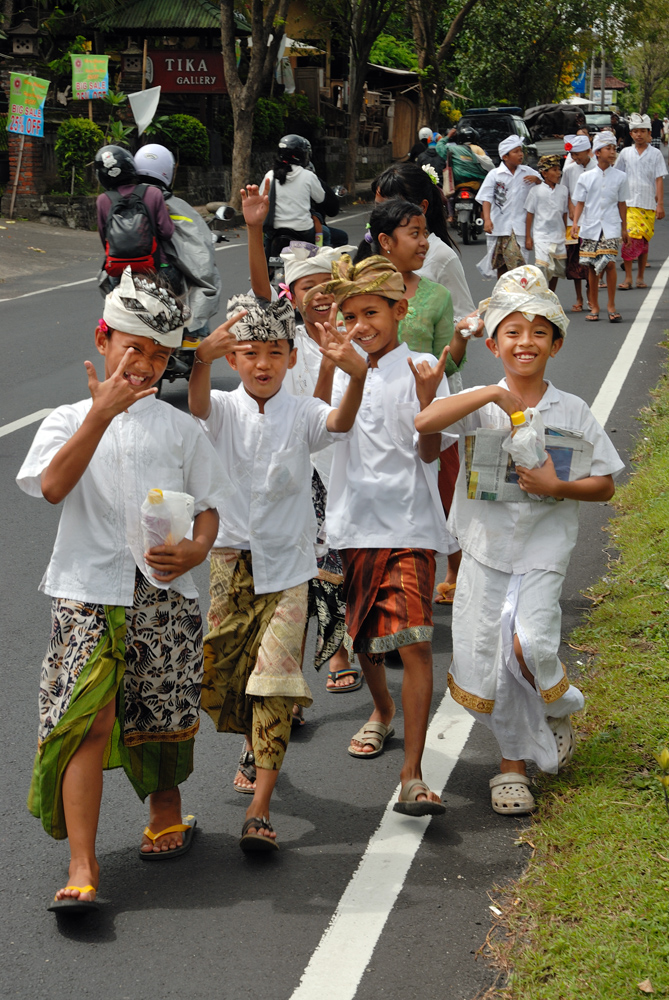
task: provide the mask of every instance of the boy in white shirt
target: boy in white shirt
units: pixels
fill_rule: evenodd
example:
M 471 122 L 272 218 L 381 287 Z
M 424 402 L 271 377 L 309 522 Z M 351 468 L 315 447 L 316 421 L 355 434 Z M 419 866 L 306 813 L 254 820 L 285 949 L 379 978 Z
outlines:
M 555 294 L 550 291 L 540 270 L 527 265 L 506 274 L 497 284 L 491 298 L 479 304 L 488 335 L 487 346 L 503 364 L 505 377 L 499 384 L 468 389 L 446 400 L 437 400 L 416 417 L 416 428 L 424 433 L 445 429 L 473 435 L 478 428 L 511 429 L 510 414 L 536 406 L 546 426 L 575 432 L 594 446 L 590 476 L 569 483 L 559 479 L 550 456 L 540 468 L 515 467 L 520 487 L 527 492 L 558 500 L 515 502 L 467 499 L 466 468 L 462 464 L 449 524 L 464 551 L 453 610 L 453 660 L 448 680 L 452 696 L 495 734 L 502 754 L 500 773 L 490 780 L 492 807 L 498 814 L 523 814 L 535 808 L 524 761 L 533 759 L 542 770 L 553 774 L 572 757 L 573 735 L 569 715 L 583 707 L 583 695 L 569 682 L 558 656 L 561 615 L 559 601 L 564 577 L 578 532 L 578 501 L 607 502 L 614 493 L 614 478 L 624 465 L 584 401 L 554 387 L 544 376 L 547 361 L 561 350 L 568 321 Z
M 290 737 L 293 703 L 307 707 L 313 702 L 301 669 L 308 600 L 308 581 L 317 574 L 315 551 L 316 523 L 311 498 L 311 457 L 353 426 L 368 368 L 347 337 L 333 331 L 324 353 L 351 375 L 349 387 L 335 410 L 315 397 L 290 395 L 282 385 L 288 370 L 295 365 L 294 312 L 288 301 L 264 303 L 249 295 L 233 297 L 228 303 L 228 321 L 199 344 L 189 386 L 190 411 L 204 422 L 216 450 L 232 473 L 235 491 L 220 512 L 220 524 L 211 566 L 212 592 L 227 602 L 227 614 L 205 637 L 205 672 L 201 702 L 219 731 L 242 733 L 251 740 L 256 768 L 255 786 L 239 844 L 244 851 L 277 850 L 276 835 L 269 820 L 270 800 Z M 210 390 L 211 362 L 223 356 L 239 374 L 242 382 L 232 393 Z
M 629 195 L 627 203 L 627 227 L 630 241 L 622 247 L 622 257 L 625 268 L 625 281 L 617 286 L 622 290 L 632 289 L 632 265 L 634 260 L 638 260 L 637 288 L 643 289 L 647 287 L 644 277 L 648 256 L 649 243 L 654 234 L 655 221 L 664 219 L 664 176 L 668 173 L 664 158 L 659 148 L 651 145 L 651 123 L 648 115 L 633 114 L 629 121 L 630 134 L 634 144 L 621 150 L 616 163 L 616 168 L 628 175 Z
M 593 146 L 598 166 L 591 171 L 583 172 L 575 188 L 572 235 L 580 238 L 579 262 L 588 266 L 588 297 L 591 311 L 585 320 L 592 322 L 599 321 L 598 291 L 599 276 L 605 272 L 608 297 L 608 318 L 610 323 L 618 323 L 622 319 L 615 306 L 616 278 L 616 262 L 621 243 L 629 240 L 626 224 L 628 187 L 625 175 L 614 167 L 617 155 L 616 140 L 612 132 L 605 131 L 595 134 Z
M 560 185 L 561 172 L 560 159 L 557 155 L 548 155 L 540 158 L 538 168 L 544 183 L 531 189 L 526 200 L 526 248 L 535 251 L 535 263 L 543 272 L 549 282 L 550 290 L 555 291 L 558 279 L 565 276 L 566 248 L 565 241 L 568 194 L 566 188 Z
M 564 139 L 565 149 L 568 155 L 563 166 L 561 184 L 568 190 L 568 215 L 566 235 L 567 260 L 566 265 L 566 277 L 574 282 L 576 302 L 571 308 L 571 312 L 583 312 L 582 282 L 588 279 L 588 268 L 580 264 L 579 257 L 580 240 L 573 236 L 573 205 L 572 201 L 577 181 L 585 170 L 594 169 L 597 165 L 591 150 L 591 143 L 589 137 L 583 134 L 566 135 Z
M 17 478 L 18 485 L 31 496 L 43 496 L 51 503 L 64 503 L 53 554 L 40 588 L 52 597 L 53 629 L 41 676 L 39 741 L 28 805 L 53 838 L 70 838 L 70 884 L 59 891 L 49 909 L 72 912 L 94 909 L 99 876 L 95 847 L 104 768 L 122 766 L 141 799 L 150 796 L 150 818 L 139 854 L 147 860 L 160 860 L 184 853 L 191 846 L 194 824 L 182 823 L 179 787 L 193 769 L 193 738 L 199 727 L 199 689 L 202 676 L 202 626 L 196 590 L 188 570 L 203 562 L 217 534 L 216 507 L 221 506 L 229 483 L 210 444 L 191 418 L 154 397 L 173 347 L 179 347 L 189 312 L 155 278 L 131 274 L 129 267 L 108 297 L 95 336 L 96 348 L 105 359 L 105 380 L 99 383 L 92 363 L 85 362 L 91 399 L 57 408 L 43 421 Z M 139 510 L 151 488 L 191 493 L 195 511 L 192 539 L 144 551 Z
M 476 266 L 484 277 L 499 277 L 506 271 L 529 261 L 529 252 L 525 246 L 526 224 L 525 203 L 529 184 L 541 184 L 541 177 L 534 169 L 523 165 L 523 138 L 513 134 L 500 142 L 498 149 L 502 163 L 487 174 L 476 196 L 476 200 L 481 203 L 488 248 L 487 256 Z
M 432 355 L 414 353 L 398 340 L 398 327 L 408 308 L 402 274 L 385 258 L 375 255 L 353 266 L 346 254 L 333 268 L 333 280 L 307 293 L 306 302 L 320 293 L 333 294 L 350 335 L 366 355 L 369 368 L 362 402 L 351 436 L 335 445 L 326 515 L 329 543 L 340 551 L 344 567 L 344 593 L 346 600 L 346 646 L 358 654 L 375 706 L 369 721 L 352 737 L 348 752 L 359 759 L 378 757 L 393 732 L 395 707 L 386 682 L 384 656 L 390 650 L 399 650 L 404 668 L 402 695 L 405 731 L 405 760 L 400 774 L 402 789 L 394 810 L 411 816 L 444 813 L 440 797 L 423 783 L 421 766 L 432 693 L 432 601 L 435 573 L 435 552 L 449 553 L 457 548 L 447 530 L 437 482 L 439 452 L 451 441 L 438 434 L 416 434 L 412 420 L 436 396 L 448 396 L 448 383 L 444 376 L 447 347 L 438 362 Z M 335 405 L 348 390 L 346 376 L 336 373 L 332 397 Z M 461 335 L 457 326 L 452 345 Z

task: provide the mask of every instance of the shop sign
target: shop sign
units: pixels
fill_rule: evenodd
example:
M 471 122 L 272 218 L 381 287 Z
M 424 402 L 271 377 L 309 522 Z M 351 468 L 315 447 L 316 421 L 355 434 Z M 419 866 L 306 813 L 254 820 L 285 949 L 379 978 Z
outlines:
M 192 51 L 157 50 L 149 52 L 147 62 L 147 81 L 153 86 L 160 86 L 163 93 L 225 93 L 227 89 L 225 84 L 222 53 L 213 51 Z

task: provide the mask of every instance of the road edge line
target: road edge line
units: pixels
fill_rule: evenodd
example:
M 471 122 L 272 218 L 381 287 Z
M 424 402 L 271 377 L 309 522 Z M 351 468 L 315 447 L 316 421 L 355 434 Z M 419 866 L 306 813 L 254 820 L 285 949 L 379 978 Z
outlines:
M 20 429 L 46 417 L 52 412 L 53 408 L 45 408 L 25 416 L 0 427 L 0 437 L 8 435 Z

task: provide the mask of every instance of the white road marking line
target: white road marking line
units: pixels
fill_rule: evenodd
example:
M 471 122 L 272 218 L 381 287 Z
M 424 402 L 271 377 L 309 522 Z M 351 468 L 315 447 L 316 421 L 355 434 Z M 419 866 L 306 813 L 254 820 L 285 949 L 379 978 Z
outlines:
M 372 837 L 358 867 L 342 896 L 330 923 L 309 962 L 291 1000 L 353 1000 L 381 933 L 398 897 L 431 817 L 409 818 L 393 812 L 392 807 L 400 792 L 398 785 L 378 828 Z M 447 691 L 429 727 L 423 764 L 424 777 L 429 786 L 438 793 L 442 792 L 457 762 L 474 723 L 474 718 L 453 701 Z M 435 822 L 444 822 L 443 818 L 436 817 Z
M 97 276 L 90 278 L 49 287 L 26 293 L 6 298 L 0 299 L 0 302 L 6 302 L 42 294 L 49 292 L 80 285 L 92 282 L 97 280 Z
M 239 242 L 231 243 L 227 246 L 225 245 L 215 246 L 215 252 L 228 249 L 237 248 L 241 246 L 246 247 L 248 244 L 241 241 L 241 238 Z
M 0 427 L 0 437 L 10 434 L 26 426 L 43 419 L 52 412 L 52 408 L 45 408 L 32 413 Z
M 604 427 L 618 398 L 640 348 L 657 305 L 669 280 L 669 257 L 667 259 L 656 276 L 616 357 L 600 387 L 591 409 L 599 423 Z

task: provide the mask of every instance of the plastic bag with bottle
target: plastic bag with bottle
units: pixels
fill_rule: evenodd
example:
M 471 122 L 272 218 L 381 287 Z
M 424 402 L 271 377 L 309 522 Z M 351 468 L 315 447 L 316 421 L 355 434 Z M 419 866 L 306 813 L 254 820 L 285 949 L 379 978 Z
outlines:
M 194 498 L 189 494 L 162 490 L 157 488 L 149 490 L 141 509 L 141 524 L 145 551 L 161 545 L 176 545 L 186 536 L 191 527 L 194 514 Z
M 546 462 L 548 455 L 544 447 L 545 439 L 545 428 L 540 412 L 535 408 L 531 407 L 524 411 L 518 411 L 511 414 L 512 430 L 502 443 L 502 448 L 510 454 L 515 465 L 530 469 L 538 468 Z M 545 496 L 528 493 L 530 499 L 541 500 L 552 499 Z

